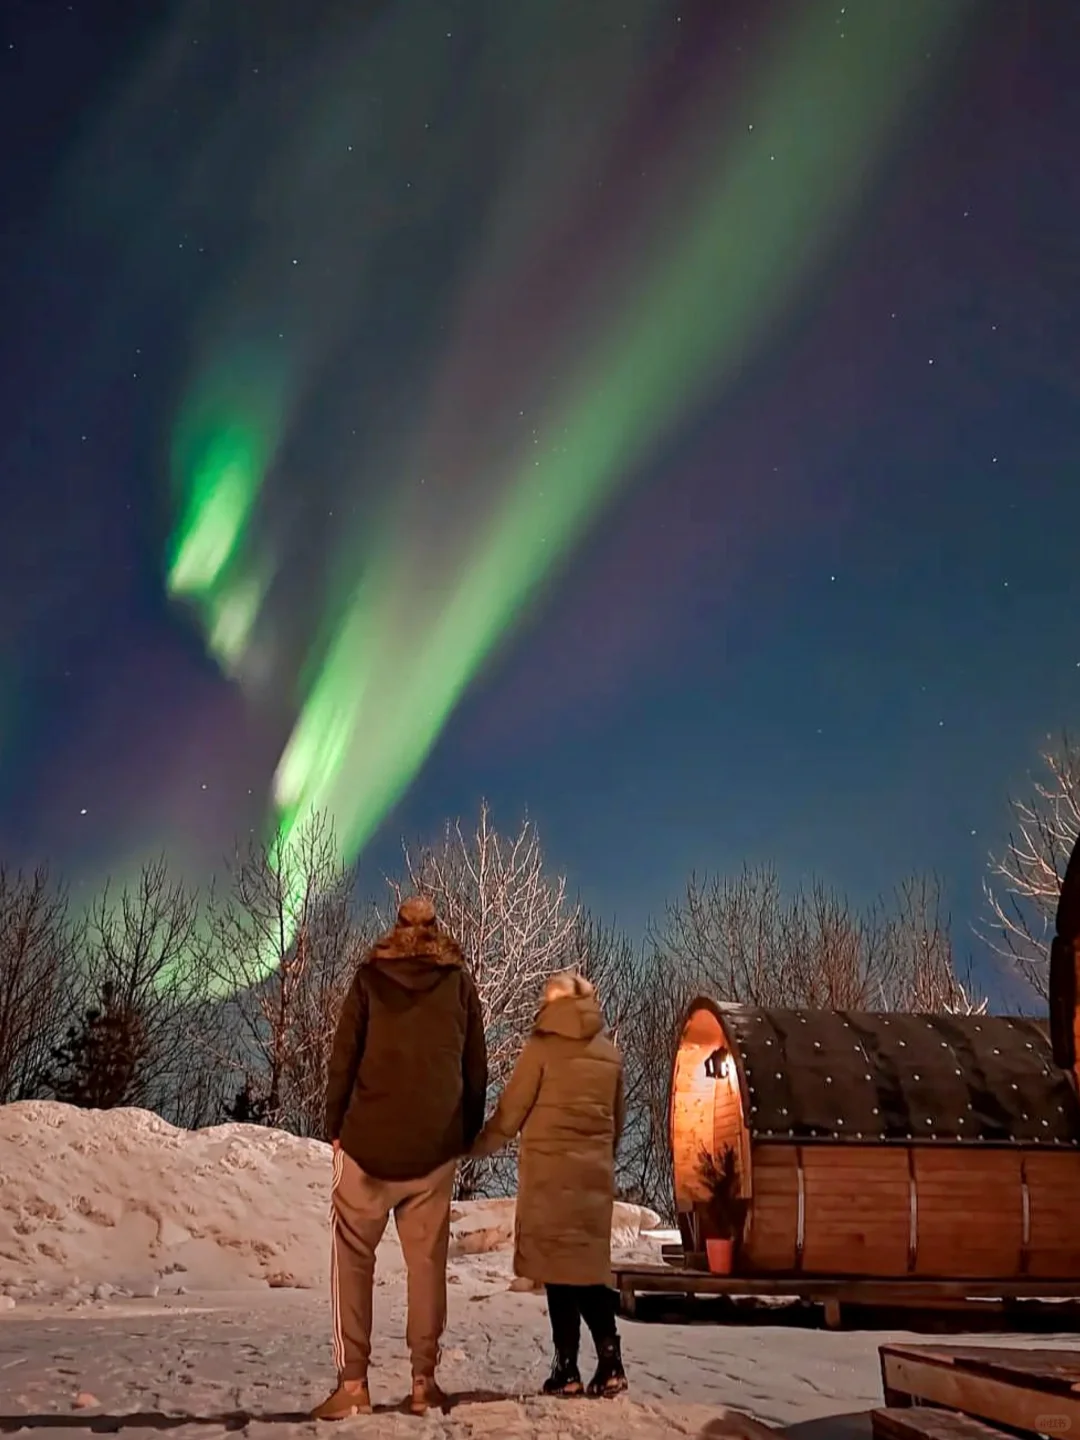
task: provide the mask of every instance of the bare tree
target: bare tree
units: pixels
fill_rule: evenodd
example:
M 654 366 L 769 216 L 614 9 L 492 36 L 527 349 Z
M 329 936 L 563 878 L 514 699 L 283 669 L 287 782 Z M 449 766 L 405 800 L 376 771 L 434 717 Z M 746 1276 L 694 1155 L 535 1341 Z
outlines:
M 83 1014 L 82 1039 L 89 1048 L 106 1044 L 104 1036 L 125 1036 L 131 1062 L 120 1103 L 145 1105 L 184 1127 L 207 1122 L 213 1115 L 215 1077 L 207 1072 L 195 1038 L 206 1018 L 210 1001 L 197 893 L 170 877 L 165 859 L 145 863 L 136 882 L 115 894 L 110 884 L 91 908 L 83 938 L 83 964 L 72 999 Z
M 0 1103 L 35 1097 L 42 1089 L 52 1054 L 75 1016 L 68 1008 L 78 964 L 78 933 L 69 920 L 66 895 L 52 886 L 46 871 L 41 868 L 29 875 L 0 868 Z
M 660 952 L 684 974 L 692 986 L 723 999 L 751 1005 L 863 1010 L 950 1011 L 982 1008 L 986 1002 L 971 1000 L 956 970 L 948 916 L 944 911 L 940 881 L 934 876 L 914 876 L 900 883 L 892 897 L 862 913 L 818 881 L 785 897 L 774 869 L 744 869 L 736 878 L 690 879 L 683 901 L 669 908 L 665 926 L 653 935 Z
M 990 878 L 983 884 L 989 914 L 983 935 L 995 952 L 1007 960 L 1044 1000 L 1049 996 L 1049 949 L 1054 930 L 1054 918 L 1067 863 L 1080 831 L 1080 746 L 1065 734 L 1057 747 L 1043 751 L 1044 777 L 1034 781 L 1029 796 L 1009 801 L 1013 822 L 1005 852 L 990 859 Z
M 979 996 L 969 976 L 962 982 L 956 968 L 949 917 L 943 908 L 942 885 L 936 876 L 915 876 L 904 881 L 896 890 L 892 907 L 875 911 L 870 920 L 876 963 L 874 967 L 878 986 L 877 1008 L 928 1013 L 967 1014 L 985 1013 L 989 1005 L 985 996 Z
M 631 1002 L 617 1037 L 623 1057 L 627 1114 L 617 1173 L 620 1198 L 650 1207 L 669 1220 L 673 1218 L 673 1182 L 669 1135 L 670 1092 L 673 1062 L 687 1009 L 700 989 L 689 969 L 654 945 L 651 949 L 644 949 L 636 965 Z
M 786 1004 L 825 1009 L 861 1009 L 871 1005 L 876 972 L 881 962 L 864 917 L 853 910 L 846 900 L 815 880 L 808 891 L 798 890 L 781 909 L 778 928 L 777 982 Z
M 405 852 L 405 882 L 389 882 L 398 901 L 405 887 L 430 896 L 443 923 L 461 946 L 479 991 L 486 1027 L 491 1091 L 496 1095 L 507 1081 L 536 1013 L 541 986 L 547 975 L 579 962 L 580 910 L 567 901 L 565 878 L 548 874 L 536 830 L 526 817 L 515 836 L 503 837 L 494 827 L 487 802 L 483 803 L 475 830 L 467 835 L 459 822 L 447 825 L 440 843 Z M 507 1188 L 513 1162 L 503 1155 L 491 1161 L 463 1164 L 458 1178 L 460 1195 Z
M 579 902 L 573 909 L 574 922 L 567 948 L 566 964 L 588 978 L 595 987 L 611 1037 L 618 1043 L 640 999 L 640 947 L 636 947 L 614 922 L 603 922 Z
M 773 867 L 745 868 L 735 877 L 690 877 L 681 901 L 669 905 L 664 923 L 652 931 L 653 942 L 668 964 L 685 977 L 685 986 L 735 1002 L 757 1006 L 812 1006 L 834 1008 L 867 1008 L 873 989 L 873 957 L 864 920 L 844 900 L 817 883 L 786 898 Z
M 231 1113 L 238 1118 L 254 1118 L 308 1136 L 322 1133 L 327 1065 L 338 1013 L 369 936 L 358 923 L 352 909 L 352 876 L 341 863 L 333 829 L 324 815 L 314 815 L 286 840 L 279 835 L 266 845 L 253 844 L 235 857 L 225 890 L 212 899 L 210 965 L 227 1020 L 228 1045 L 223 1045 L 220 1027 L 212 1042 L 213 1060 L 232 1074 L 237 1099 Z

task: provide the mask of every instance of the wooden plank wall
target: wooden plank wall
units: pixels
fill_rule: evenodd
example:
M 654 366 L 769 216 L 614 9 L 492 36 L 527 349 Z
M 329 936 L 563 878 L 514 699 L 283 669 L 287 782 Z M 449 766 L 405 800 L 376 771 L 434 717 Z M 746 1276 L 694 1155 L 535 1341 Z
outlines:
M 1080 1203 L 1080 1153 L 1027 1152 L 1024 1163 L 1030 1202 L 1030 1236 L 1028 1245 L 1026 1273 L 1043 1278 L 1080 1276 L 1080 1227 L 1077 1223 L 1078 1207 Z
M 794 1146 L 759 1144 L 752 1147 L 752 1171 L 753 1199 L 744 1236 L 739 1268 L 748 1273 L 783 1273 L 795 1270 L 797 1265 L 796 1244 L 798 1193 L 796 1153 Z
M 974 1279 L 1022 1274 L 1023 1231 L 1022 1150 L 966 1150 L 959 1146 L 913 1150 L 918 1206 L 918 1241 L 915 1274 L 922 1276 L 956 1275 Z
M 757 1143 L 753 1148 L 753 1202 L 740 1268 L 746 1272 L 899 1277 L 909 1274 L 930 1278 L 1080 1278 L 1080 1227 L 1074 1222 L 1080 1191 L 1080 1153 L 977 1149 L 951 1146 L 909 1148 L 837 1145 L 799 1146 L 789 1143 Z M 800 1155 L 803 1169 L 804 1227 L 801 1256 L 797 1244 Z M 912 1253 L 911 1174 L 916 1184 L 916 1244 Z M 1024 1236 L 1024 1177 L 1028 1193 L 1027 1243 Z
M 904 1275 L 908 1271 L 910 1224 L 910 1184 L 908 1150 L 839 1145 L 830 1147 L 802 1147 L 806 1219 L 802 1269 L 811 1273 L 859 1273 L 890 1277 Z
M 714 1135 L 714 1096 L 716 1082 L 704 1073 L 704 1062 L 717 1043 L 713 1040 L 702 1044 L 682 1043 L 676 1058 L 672 1095 L 672 1145 L 676 1208 L 684 1213 L 706 1198 L 700 1179 L 700 1149 L 712 1142 Z
M 740 1181 L 740 1190 L 745 1195 L 749 1194 L 750 1152 L 748 1137 L 743 1121 L 743 1108 L 733 1061 L 729 1059 L 726 1063 L 723 1074 L 714 1082 L 713 1153 L 718 1157 L 728 1145 L 734 1149 Z

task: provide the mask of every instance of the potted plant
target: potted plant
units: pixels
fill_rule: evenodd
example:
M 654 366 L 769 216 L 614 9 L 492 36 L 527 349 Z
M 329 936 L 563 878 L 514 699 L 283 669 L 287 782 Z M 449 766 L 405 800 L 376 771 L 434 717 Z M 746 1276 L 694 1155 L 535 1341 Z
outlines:
M 747 1207 L 746 1202 L 739 1194 L 740 1185 L 736 1154 L 733 1147 L 725 1146 L 718 1157 L 702 1149 L 699 1170 L 705 1197 L 698 1206 L 710 1273 L 724 1275 L 732 1273 L 735 1245 L 740 1237 Z

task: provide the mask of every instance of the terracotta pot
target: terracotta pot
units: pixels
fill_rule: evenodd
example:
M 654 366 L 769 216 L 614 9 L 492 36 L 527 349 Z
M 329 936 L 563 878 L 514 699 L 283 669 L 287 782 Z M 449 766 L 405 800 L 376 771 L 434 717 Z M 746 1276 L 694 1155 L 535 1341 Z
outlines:
M 707 1259 L 710 1273 L 718 1275 L 728 1275 L 732 1274 L 733 1254 L 733 1240 L 729 1238 L 723 1239 L 708 1238 L 706 1242 Z

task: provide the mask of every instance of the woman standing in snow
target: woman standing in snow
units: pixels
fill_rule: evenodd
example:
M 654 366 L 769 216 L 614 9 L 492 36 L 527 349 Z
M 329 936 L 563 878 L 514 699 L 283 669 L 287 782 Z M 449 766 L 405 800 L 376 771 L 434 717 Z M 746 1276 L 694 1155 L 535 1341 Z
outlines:
M 515 1275 L 545 1284 L 555 1352 L 553 1371 L 543 1390 L 548 1395 L 581 1395 L 584 1390 L 578 1366 L 581 1320 L 587 1325 L 596 1346 L 598 1366 L 587 1392 L 594 1396 L 612 1396 L 626 1389 L 610 1264 L 615 1154 L 624 1119 L 624 1096 L 621 1054 L 607 1036 L 593 986 L 582 976 L 567 971 L 549 978 L 535 1026 L 495 1110 L 471 1152 L 474 1157 L 490 1155 L 521 1134 L 515 1233 Z

